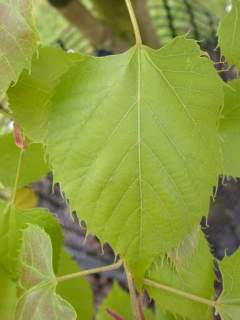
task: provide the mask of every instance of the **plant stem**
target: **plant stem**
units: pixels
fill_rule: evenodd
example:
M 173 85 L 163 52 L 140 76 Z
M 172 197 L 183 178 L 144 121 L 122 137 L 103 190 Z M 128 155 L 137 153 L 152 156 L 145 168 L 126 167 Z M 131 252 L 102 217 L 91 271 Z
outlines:
M 72 279 L 76 278 L 93 274 L 103 272 L 115 270 L 121 267 L 123 263 L 122 260 L 117 261 L 119 262 L 113 264 L 101 267 L 89 269 L 87 270 L 61 276 L 56 279 L 58 283 L 61 282 Z
M 136 45 L 142 45 L 142 41 L 140 32 L 138 24 L 131 1 L 132 0 L 125 0 L 125 1 L 129 14 L 133 28 L 136 42 Z
M 211 300 L 201 297 L 185 292 L 181 290 L 164 285 L 156 282 L 149 279 L 144 279 L 144 283 L 147 287 L 148 286 L 164 290 L 172 293 L 183 297 L 193 301 L 213 307 L 216 307 L 217 302 L 212 300 Z
M 135 320 L 144 320 L 144 316 L 142 312 L 141 313 L 141 309 L 138 298 L 137 297 L 135 288 L 132 276 L 125 263 L 124 262 L 124 267 L 127 279 L 129 290 L 130 298 L 131 300 L 132 312 Z
M 24 153 L 24 149 L 20 149 L 19 157 L 17 167 L 16 175 L 13 189 L 10 202 L 10 206 L 12 206 L 14 203 L 16 198 L 16 194 L 18 186 L 20 174 L 21 167 Z

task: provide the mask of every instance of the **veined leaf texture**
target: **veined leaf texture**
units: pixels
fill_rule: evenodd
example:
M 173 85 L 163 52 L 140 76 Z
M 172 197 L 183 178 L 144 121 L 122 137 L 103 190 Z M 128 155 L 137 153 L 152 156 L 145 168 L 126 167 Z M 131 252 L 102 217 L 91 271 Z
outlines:
M 108 242 L 122 258 L 126 260 L 136 277 L 141 278 L 155 257 L 176 246 L 199 222 L 202 215 L 206 215 L 213 186 L 217 183 L 217 178 L 222 169 L 218 133 L 218 119 L 223 97 L 222 83 L 208 58 L 203 55 L 195 41 L 179 37 L 160 50 L 153 50 L 144 46 L 135 46 L 122 55 L 99 58 L 64 53 L 53 49 L 42 49 L 38 60 L 34 61 L 31 75 L 24 73 L 16 86 L 9 91 L 10 103 L 15 116 L 22 126 L 25 133 L 39 141 L 44 141 L 56 182 L 60 182 L 62 188 L 70 202 L 72 210 L 76 210 L 80 218 L 86 221 L 89 233 L 95 233 L 102 242 Z M 47 74 L 42 72 L 46 64 L 49 68 Z M 27 100 L 27 104 L 24 109 L 21 102 Z M 35 125 L 33 134 L 32 120 Z

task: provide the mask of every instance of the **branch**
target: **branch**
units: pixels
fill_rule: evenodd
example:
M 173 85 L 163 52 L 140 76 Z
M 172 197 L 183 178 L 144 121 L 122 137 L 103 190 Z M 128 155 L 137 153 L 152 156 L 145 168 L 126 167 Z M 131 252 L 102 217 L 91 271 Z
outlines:
M 116 53 L 124 51 L 128 47 L 127 43 L 117 37 L 113 32 L 113 31 L 92 15 L 82 3 L 78 0 L 48 0 L 50 4 L 57 8 L 62 15 L 72 24 L 78 28 L 81 32 L 90 42 L 95 49 L 108 48 L 110 44 L 112 50 Z

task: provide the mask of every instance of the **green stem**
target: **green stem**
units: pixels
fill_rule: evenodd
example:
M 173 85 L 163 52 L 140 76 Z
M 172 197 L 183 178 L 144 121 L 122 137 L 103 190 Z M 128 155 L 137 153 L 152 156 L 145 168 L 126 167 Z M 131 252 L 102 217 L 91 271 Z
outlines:
M 147 286 L 152 287 L 166 291 L 170 292 L 174 294 L 178 295 L 193 301 L 213 307 L 216 307 L 217 302 L 212 300 L 211 300 L 201 297 L 185 292 L 181 290 L 164 285 L 156 282 L 149 279 L 144 279 L 144 284 Z
M 133 28 L 136 42 L 136 45 L 142 45 L 142 41 L 140 32 L 138 24 L 131 1 L 132 0 L 125 0 L 125 1 L 129 14 Z
M 93 274 L 103 272 L 115 270 L 121 267 L 123 263 L 122 260 L 117 261 L 119 262 L 113 264 L 101 267 L 89 269 L 87 270 L 74 273 L 65 275 L 63 276 L 57 277 L 57 283 L 72 279 L 76 278 Z
M 13 189 L 10 202 L 10 206 L 13 206 L 14 202 L 15 202 L 16 196 L 19 180 L 21 167 L 24 153 L 24 149 L 20 149 L 20 151 L 17 167 L 16 175 Z
M 138 300 L 134 284 L 132 276 L 129 270 L 128 269 L 126 264 L 124 264 L 124 267 L 127 279 L 129 291 L 131 303 L 132 309 L 132 313 L 135 320 L 144 320 L 144 317 L 142 312 L 141 311 L 141 307 Z

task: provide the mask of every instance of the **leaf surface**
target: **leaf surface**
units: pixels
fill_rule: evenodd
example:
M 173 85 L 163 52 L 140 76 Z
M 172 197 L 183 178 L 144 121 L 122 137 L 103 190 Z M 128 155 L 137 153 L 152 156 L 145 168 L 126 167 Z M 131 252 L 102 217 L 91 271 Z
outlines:
M 222 54 L 230 65 L 234 64 L 240 68 L 240 36 L 239 38 L 240 30 L 240 0 L 232 0 L 232 8 L 230 12 L 226 14 L 220 23 L 218 31 L 218 43 L 221 49 Z
M 188 248 L 193 238 L 192 235 L 185 240 L 179 248 L 175 249 L 175 259 L 173 254 L 167 258 L 160 258 L 153 264 L 146 277 L 154 281 L 183 291 L 203 298 L 212 299 L 214 294 L 214 281 L 213 258 L 205 238 L 201 231 L 198 231 L 198 241 L 193 240 L 195 244 L 193 247 L 194 250 L 189 250 L 189 256 L 187 257 L 184 253 L 186 248 Z M 201 303 L 192 301 L 183 297 L 177 295 L 173 293 L 147 286 L 146 288 L 152 298 L 156 301 L 157 309 L 166 311 L 176 315 L 176 319 L 181 319 L 210 320 L 211 318 L 212 311 L 210 307 Z
M 219 264 L 220 270 L 222 274 L 223 280 L 223 291 L 220 296 L 217 302 L 217 311 L 220 315 L 222 320 L 238 320 L 240 315 L 240 289 L 239 291 L 240 283 L 240 252 L 238 248 L 238 251 L 233 255 L 229 257 L 227 255 Z
M 0 3 L 0 76 L 0 100 L 12 81 L 16 82 L 21 72 L 24 68 L 29 69 L 30 67 L 32 57 L 37 45 L 37 34 L 33 24 L 32 11 L 32 0 L 1 0 Z
M 0 291 L 0 319 L 5 320 L 11 320 L 13 319 L 16 301 L 16 296 L 17 292 L 16 287 L 16 283 L 11 280 L 8 276 L 6 272 L 0 267 L 0 284 L 1 282 Z
M 228 175 L 235 177 L 240 177 L 240 163 L 238 153 L 239 155 L 240 141 L 240 80 L 238 79 L 228 82 L 228 86 L 225 86 L 224 91 L 224 100 L 223 117 L 220 123 L 220 132 L 223 152 L 224 168 L 223 174 Z
M 27 148 L 24 154 L 21 169 L 19 183 L 19 187 L 25 186 L 39 179 L 43 176 L 47 174 L 50 170 L 49 166 L 45 160 L 43 148 L 40 144 L 30 144 Z M 20 150 L 15 144 L 13 137 L 11 133 L 0 136 L 0 148 L 1 152 L 0 161 L 0 180 L 5 187 L 13 187 L 16 173 Z
M 52 250 L 51 241 L 47 233 L 38 227 L 31 225 L 23 231 L 22 251 L 21 249 L 22 266 L 20 284 L 25 292 L 20 298 L 17 303 L 15 320 L 49 320 L 60 320 L 65 319 L 72 320 L 76 320 L 76 314 L 72 306 L 58 295 L 56 293 L 56 281 L 52 265 Z
M 74 55 L 72 67 L 59 71 L 54 75 L 62 77 L 53 84 L 53 92 L 49 95 L 45 95 L 43 100 L 39 99 L 38 91 L 24 89 L 24 83 L 34 89 L 40 78 L 40 88 L 43 88 L 43 75 L 37 78 L 34 70 L 30 77 L 25 74 L 16 87 L 11 89 L 9 93 L 12 108 L 22 127 L 27 131 L 33 118 L 39 120 L 38 113 L 42 106 L 48 105 L 42 124 L 45 129 L 40 139 L 46 138 L 47 150 L 54 173 L 55 181 L 60 182 L 61 186 L 70 202 L 72 209 L 77 211 L 81 220 L 86 220 L 89 232 L 97 235 L 102 242 L 108 242 L 125 259 L 136 276 L 142 277 L 144 272 L 156 256 L 177 245 L 199 222 L 201 216 L 208 211 L 209 198 L 218 174 L 221 170 L 217 129 L 217 124 L 222 97 L 222 83 L 208 59 L 202 56 L 202 52 L 194 41 L 179 37 L 160 50 L 155 50 L 145 47 L 134 47 L 124 54 L 100 58 Z M 24 101 L 27 94 L 30 107 L 35 113 L 29 118 L 19 100 Z M 50 66 L 50 62 L 40 58 L 36 63 L 38 70 L 43 70 L 45 65 Z

